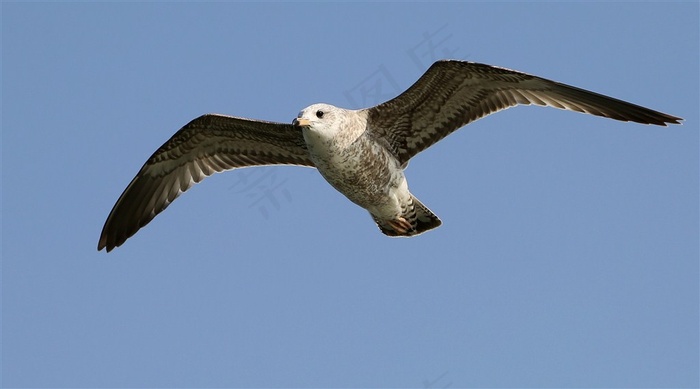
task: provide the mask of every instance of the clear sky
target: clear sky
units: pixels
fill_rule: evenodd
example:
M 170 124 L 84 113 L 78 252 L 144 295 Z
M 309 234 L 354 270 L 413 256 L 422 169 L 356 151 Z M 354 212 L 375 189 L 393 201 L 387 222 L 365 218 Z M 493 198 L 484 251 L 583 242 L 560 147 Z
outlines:
M 2 3 L 2 381 L 8 387 L 696 387 L 698 383 L 699 3 L 482 3 L 452 4 L 12 3 Z M 219 174 L 194 187 L 124 245 L 108 254 L 96 250 L 99 234 L 111 207 L 146 159 L 180 127 L 201 114 L 212 112 L 289 123 L 303 107 L 320 101 L 357 109 L 389 99 L 412 84 L 435 59 L 466 59 L 520 70 L 622 99 L 684 118 L 683 126 L 659 127 L 620 122 L 548 108 L 518 107 L 482 119 L 457 132 L 413 159 L 406 172 L 412 192 L 443 220 L 442 227 L 410 240 L 382 236 L 368 214 L 330 187 L 315 170 L 297 167 L 255 168 Z

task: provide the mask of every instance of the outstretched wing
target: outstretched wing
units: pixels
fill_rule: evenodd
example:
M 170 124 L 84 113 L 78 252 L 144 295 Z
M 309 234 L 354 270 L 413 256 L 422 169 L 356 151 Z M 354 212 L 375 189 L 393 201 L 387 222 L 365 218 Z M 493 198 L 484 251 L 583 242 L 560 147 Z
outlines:
M 488 65 L 462 61 L 447 60 L 435 62 L 414 85 L 394 99 L 368 109 L 368 128 L 379 138 L 387 139 L 401 163 L 406 163 L 410 158 L 466 124 L 497 111 L 521 104 L 535 104 L 576 111 L 619 120 L 658 125 L 679 124 L 679 118 L 599 94 L 520 72 Z
M 291 125 L 253 120 L 213 114 L 208 114 L 193 120 L 175 134 L 150 157 L 119 198 L 107 219 L 98 243 L 98 250 L 105 248 L 109 251 L 122 244 L 161 212 L 182 193 L 211 174 L 237 168 L 250 166 L 284 164 L 314 166 L 309 157 L 301 130 Z

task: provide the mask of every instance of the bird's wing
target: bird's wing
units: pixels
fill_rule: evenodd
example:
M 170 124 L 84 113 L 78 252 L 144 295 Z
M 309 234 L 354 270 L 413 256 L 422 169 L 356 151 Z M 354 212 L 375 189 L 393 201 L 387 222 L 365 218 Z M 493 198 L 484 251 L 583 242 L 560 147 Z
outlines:
M 211 174 L 241 167 L 282 164 L 314 166 L 308 154 L 301 129 L 287 124 L 259 121 L 213 114 L 208 114 L 193 120 L 177 132 L 150 157 L 116 202 L 104 225 L 98 244 L 98 250 L 105 248 L 109 251 L 122 244 L 161 212 L 182 193 Z
M 375 137 L 387 139 L 401 162 L 406 163 L 410 158 L 466 124 L 497 111 L 521 104 L 535 104 L 576 111 L 619 120 L 658 125 L 679 124 L 679 118 L 606 96 L 535 76 L 499 67 L 463 61 L 446 60 L 434 63 L 416 83 L 396 98 L 366 110 L 368 114 L 368 129 Z

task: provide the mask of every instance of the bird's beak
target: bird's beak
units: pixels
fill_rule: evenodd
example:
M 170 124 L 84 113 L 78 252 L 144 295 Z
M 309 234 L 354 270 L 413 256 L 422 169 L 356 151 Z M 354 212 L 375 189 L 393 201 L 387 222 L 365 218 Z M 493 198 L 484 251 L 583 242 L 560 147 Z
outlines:
M 292 124 L 296 126 L 300 126 L 305 127 L 310 126 L 311 122 L 307 119 L 299 118 L 295 118 L 292 122 Z

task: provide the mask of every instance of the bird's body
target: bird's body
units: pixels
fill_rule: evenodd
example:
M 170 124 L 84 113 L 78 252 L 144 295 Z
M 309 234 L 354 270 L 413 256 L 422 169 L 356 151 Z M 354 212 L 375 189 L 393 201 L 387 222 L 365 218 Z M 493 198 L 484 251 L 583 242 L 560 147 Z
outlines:
M 388 152 L 388 150 L 370 139 L 366 133 L 361 133 L 351 139 L 344 137 L 336 137 L 328 139 L 319 136 L 307 127 L 303 131 L 311 159 L 321 175 L 335 188 L 359 206 L 368 209 L 380 206 L 389 202 L 389 198 L 401 187 L 406 187 L 405 178 L 398 160 Z M 340 131 L 345 130 L 345 126 L 341 124 Z
M 301 119 L 317 123 L 321 122 L 326 125 L 303 126 L 303 135 L 307 145 L 311 159 L 321 175 L 337 190 L 354 203 L 367 210 L 384 233 L 393 236 L 409 236 L 418 234 L 428 229 L 419 227 L 430 225 L 434 228 L 441 224 L 439 219 L 422 205 L 416 211 L 416 205 L 420 204 L 411 194 L 403 171 L 404 167 L 382 139 L 373 138 L 370 132 L 365 130 L 367 126 L 367 116 L 365 111 L 352 111 L 325 104 L 314 104 L 300 113 L 297 122 Z M 324 113 L 322 118 L 315 117 L 319 111 Z
M 315 167 L 332 186 L 353 202 L 368 211 L 383 233 L 390 236 L 413 236 L 441 225 L 441 221 L 409 192 L 404 169 L 412 157 L 466 124 L 500 110 L 522 104 L 545 105 L 619 120 L 658 125 L 679 124 L 680 118 L 585 90 L 505 68 L 463 61 L 438 61 L 410 88 L 395 98 L 374 107 L 358 110 L 347 110 L 327 104 L 314 104 L 301 111 L 292 125 L 212 114 L 204 115 L 188 123 L 150 157 L 119 198 L 107 219 L 97 249 L 113 250 L 143 227 L 183 192 L 213 173 L 242 167 L 281 164 Z

